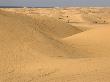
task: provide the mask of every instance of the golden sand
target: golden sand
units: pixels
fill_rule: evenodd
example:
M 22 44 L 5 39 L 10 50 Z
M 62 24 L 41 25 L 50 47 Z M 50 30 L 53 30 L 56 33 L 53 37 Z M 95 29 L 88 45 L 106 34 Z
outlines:
M 10 9 L 6 8 L 8 9 L 1 9 L 0 12 L 0 67 L 0 82 L 110 82 L 110 62 L 110 36 L 109 38 L 110 32 L 110 17 L 109 12 L 110 14 L 110 9 L 108 8 L 57 8 L 59 9 L 53 8 L 49 8 L 51 9 L 45 8 L 46 9 L 39 8 L 35 8 L 31 9 L 27 8 L 21 9 Z

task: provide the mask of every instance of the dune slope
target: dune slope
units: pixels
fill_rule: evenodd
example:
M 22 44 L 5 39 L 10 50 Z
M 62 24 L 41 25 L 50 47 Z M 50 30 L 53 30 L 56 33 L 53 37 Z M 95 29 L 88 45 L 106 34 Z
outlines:
M 62 40 L 65 42 L 70 45 L 75 47 L 76 49 L 77 50 L 73 53 L 76 54 L 74 53 L 78 54 L 78 53 L 82 55 L 82 56 L 89 57 L 97 57 L 106 56 L 110 56 L 109 53 L 110 55 L 110 49 L 109 51 L 110 47 L 110 43 L 109 45 L 110 40 L 109 33 L 110 29 L 109 27 L 107 28 L 99 28 L 83 32 L 82 33 L 71 36 L 64 39 Z
M 36 20 L 37 22 L 35 23 L 39 26 L 39 30 L 44 32 L 50 36 L 58 38 L 64 38 L 72 35 L 75 34 L 82 32 L 81 30 L 74 26 L 72 26 L 68 24 L 65 23 L 65 22 L 57 20 L 57 19 L 52 18 L 45 16 L 44 16 L 34 15 L 36 16 L 32 15 Z
M 15 57 L 19 59 L 17 60 L 21 60 L 23 56 L 23 61 L 25 56 L 28 58 L 32 58 L 30 57 L 31 55 L 29 54 L 44 54 L 52 56 L 56 56 L 58 54 L 59 56 L 59 54 L 63 56 L 65 55 L 63 54 L 68 54 L 68 50 L 70 50 L 66 48 L 66 45 L 65 45 L 59 41 L 60 40 L 55 39 L 44 32 L 46 31 L 42 29 L 46 27 L 40 27 L 40 26 L 36 24 L 37 20 L 32 19 L 29 17 L 17 14 L 10 14 L 12 13 L 7 14 L 7 12 L 2 12 L 1 10 L 0 15 L 0 38 L 1 36 L 0 41 L 0 45 L 3 45 L 0 47 L 1 51 L 0 52 L 2 56 L 1 57 L 5 55 L 5 57 L 1 59 L 5 60 L 3 59 L 6 58 L 6 60 L 8 55 L 9 57 L 9 58 L 13 59 Z M 61 28 L 59 27 L 58 27 L 59 29 Z M 42 26 L 42 23 L 41 24 Z M 17 56 L 19 57 L 16 57 Z
M 30 65 L 36 63 L 34 64 L 38 65 L 37 67 L 42 66 L 44 60 L 48 60 L 48 62 L 51 62 L 51 60 L 49 60 L 49 57 L 60 57 L 67 56 L 67 54 L 69 54 L 68 50 L 70 49 L 66 48 L 66 45 L 65 45 L 58 40 L 55 39 L 50 36 L 49 37 L 47 33 L 46 35 L 43 29 L 36 24 L 37 20 L 35 20 L 30 17 L 23 15 L 11 13 L 6 12 L 2 11 L 0 11 L 0 47 L 0 74 L 3 76 L 0 76 L 0 81 L 2 82 L 6 81 L 19 82 L 25 82 L 22 80 L 26 78 L 21 75 L 28 72 L 26 71 L 22 71 L 26 68 L 29 68 Z M 38 62 L 42 62 L 39 66 L 38 64 Z M 31 70 L 29 70 L 27 75 L 29 74 Z M 22 77 L 24 78 L 19 78 L 17 77 Z M 11 79 L 6 79 L 8 78 L 13 78 Z M 37 68 L 36 70 L 38 71 Z M 12 74 L 14 75 L 9 75 Z M 27 78 L 26 79 L 27 81 Z

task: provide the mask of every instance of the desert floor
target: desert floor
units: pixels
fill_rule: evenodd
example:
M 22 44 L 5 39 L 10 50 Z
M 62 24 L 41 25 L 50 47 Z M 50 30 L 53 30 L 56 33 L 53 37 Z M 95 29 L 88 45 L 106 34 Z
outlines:
M 0 11 L 0 82 L 110 82 L 110 8 L 99 8 L 101 7 L 94 8 L 90 7 L 92 8 L 68 7 L 70 8 L 1 8 Z

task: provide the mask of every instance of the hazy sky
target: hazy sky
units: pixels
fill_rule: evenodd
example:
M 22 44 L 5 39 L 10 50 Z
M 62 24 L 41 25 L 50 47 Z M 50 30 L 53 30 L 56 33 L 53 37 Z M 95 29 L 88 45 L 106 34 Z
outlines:
M 31 6 L 36 7 L 34 6 L 39 7 L 48 7 L 51 6 L 49 7 L 54 6 L 110 6 L 110 0 L 0 0 L 0 6 Z

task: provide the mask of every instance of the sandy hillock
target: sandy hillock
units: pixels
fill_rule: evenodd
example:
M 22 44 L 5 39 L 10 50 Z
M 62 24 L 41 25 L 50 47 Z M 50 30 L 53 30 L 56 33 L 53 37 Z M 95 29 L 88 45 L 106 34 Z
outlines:
M 38 17 L 40 18 L 35 20 L 30 17 L 23 15 L 16 14 L 12 13 L 7 14 L 7 12 L 0 11 L 0 32 L 1 42 L 0 42 L 2 46 L 1 47 L 1 51 L 2 55 L 6 54 L 6 55 L 3 59 L 2 57 L 3 61 L 6 56 L 6 60 L 8 55 L 13 61 L 15 57 L 18 56 L 16 60 L 24 60 L 25 56 L 28 58 L 31 58 L 32 56 L 27 54 L 30 54 L 28 53 L 35 54 L 44 54 L 52 56 L 55 56 L 55 54 L 62 55 L 67 54 L 69 49 L 66 48 L 66 45 L 65 45 L 61 42 L 50 35 L 60 36 L 59 37 L 69 36 L 69 32 L 71 35 L 78 32 L 78 30 L 71 26 L 64 23 L 58 22 L 55 20 L 51 20 L 51 19 L 47 17 L 46 18 Z M 68 49 L 67 50 L 67 51 L 64 50 Z M 67 31 L 67 35 L 66 33 Z M 69 28 L 66 28 L 67 27 Z
M 109 34 L 110 29 L 109 27 L 107 28 L 99 28 L 83 32 L 82 33 L 71 36 L 64 39 L 63 40 L 68 44 L 71 46 L 75 47 L 76 48 L 76 52 L 74 53 L 78 54 L 78 53 L 82 55 L 80 56 L 91 57 L 95 57 L 100 56 L 98 57 L 105 56 L 110 56 L 109 53 L 110 55 L 110 49 L 109 51 L 110 47 L 110 43 L 109 45 L 110 37 L 108 36 Z

